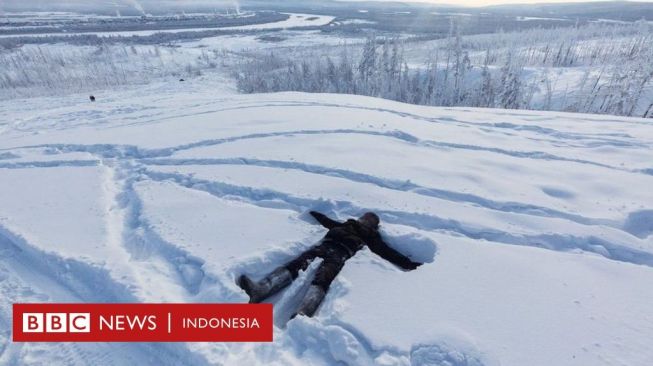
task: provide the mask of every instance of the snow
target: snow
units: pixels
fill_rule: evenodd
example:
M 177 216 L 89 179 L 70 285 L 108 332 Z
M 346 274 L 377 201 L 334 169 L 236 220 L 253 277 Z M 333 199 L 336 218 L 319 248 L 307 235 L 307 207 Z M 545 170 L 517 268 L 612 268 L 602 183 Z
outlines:
M 221 29 L 234 30 L 259 30 L 282 29 L 303 27 L 322 26 L 326 25 L 332 22 L 335 18 L 334 16 L 306 14 L 284 13 L 289 15 L 288 19 L 282 21 L 262 24 L 245 25 L 241 26 L 227 27 Z
M 338 35 L 322 34 L 319 30 L 315 31 L 309 30 L 276 30 L 272 33 L 276 38 L 272 42 L 263 40 L 260 34 L 252 35 L 233 35 L 209 37 L 182 43 L 185 49 L 199 48 L 201 49 L 206 48 L 219 50 L 236 51 L 248 51 L 255 50 L 259 51 L 268 49 L 293 51 L 298 47 L 307 48 L 311 47 L 320 48 L 362 42 L 365 40 L 350 37 L 346 38 Z
M 81 257 L 88 261 L 99 262 L 113 252 L 106 245 L 107 234 L 104 222 L 102 175 L 102 168 L 77 166 L 71 167 L 59 166 L 55 168 L 31 169 L 10 169 L 2 173 L 3 187 L 0 196 L 3 203 L 1 216 L 2 225 L 10 231 L 20 233 L 23 238 L 43 250 L 56 252 L 63 257 Z M 73 191 L 68 189 L 80 181 L 86 183 Z M 32 192 L 29 196 L 25 198 L 25 192 Z M 43 180 L 44 170 L 48 178 Z M 85 228 L 80 232 L 79 227 Z M 52 220 L 53 216 L 59 219 Z
M 486 364 L 499 363 L 503 365 L 595 365 L 606 364 L 643 365 L 647 363 L 648 341 L 638 332 L 643 328 L 651 329 L 650 316 L 646 325 L 639 323 L 644 319 L 634 314 L 644 314 L 653 297 L 651 291 L 640 292 L 651 278 L 649 268 L 629 265 L 624 274 L 622 265 L 595 257 L 554 252 L 522 247 L 514 248 L 436 234 L 429 234 L 440 245 L 435 263 L 415 272 L 401 273 L 393 269 L 362 265 L 346 267 L 342 276 L 347 278 L 351 290 L 337 301 L 349 305 L 341 314 L 340 320 L 367 336 L 372 348 L 381 349 L 395 347 L 414 350 L 428 346 L 437 348 L 450 342 L 462 342 L 474 351 L 456 350 L 469 358 L 478 357 Z M 369 310 L 379 303 L 390 309 L 402 309 L 389 315 Z M 386 288 L 411 288 L 400 298 Z M 374 260 L 368 253 L 361 261 Z M 639 298 L 642 302 L 632 303 L 627 299 Z
M 570 21 L 570 19 L 560 18 L 556 18 L 538 17 L 516 16 L 516 20 L 519 21 L 538 21 L 542 20 L 561 21 Z
M 435 15 L 455 16 L 464 17 L 470 17 L 474 15 L 468 13 L 452 12 L 430 12 L 430 14 Z
M 653 288 L 653 201 L 651 197 L 653 125 L 645 119 L 563 113 L 416 106 L 361 96 L 294 93 L 237 96 L 225 85 L 189 80 L 98 93 L 98 102 L 89 103 L 87 94 L 0 101 L 0 356 L 0 364 L 158 364 L 409 365 L 648 365 L 653 356 L 649 343 L 653 336 Z M 316 317 L 287 320 L 315 267 L 315 263 L 287 290 L 275 298 L 275 343 L 265 344 L 24 344 L 10 343 L 11 303 L 35 301 L 132 302 L 245 302 L 247 298 L 234 281 L 243 272 L 258 278 L 317 242 L 325 232 L 306 213 L 315 209 L 342 220 L 372 209 L 381 215 L 383 236 L 390 245 L 425 265 L 405 273 L 365 249 L 350 260 L 332 286 Z
M 103 37 L 120 37 L 143 36 L 149 36 L 160 33 L 198 32 L 220 30 L 237 30 L 241 31 L 252 30 L 261 30 L 288 29 L 323 26 L 332 22 L 336 18 L 333 16 L 307 14 L 287 13 L 281 13 L 290 15 L 288 19 L 281 21 L 267 23 L 237 26 L 194 28 L 166 29 L 133 31 L 113 31 L 91 32 L 53 33 L 47 33 L 29 34 L 30 37 L 63 36 L 73 36 L 78 35 L 91 34 Z M 0 38 L 24 37 L 24 34 L 0 34 Z M 247 17 L 252 15 L 244 15 L 241 17 Z

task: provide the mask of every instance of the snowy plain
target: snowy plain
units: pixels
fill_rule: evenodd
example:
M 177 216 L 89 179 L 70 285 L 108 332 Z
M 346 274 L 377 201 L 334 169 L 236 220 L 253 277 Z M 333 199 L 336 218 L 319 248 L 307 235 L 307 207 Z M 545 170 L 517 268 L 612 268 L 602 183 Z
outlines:
M 649 365 L 653 357 L 650 341 L 653 337 L 653 195 L 653 126 L 650 120 L 579 114 L 417 106 L 360 96 L 293 93 L 238 95 L 228 86 L 198 78 L 185 82 L 164 82 L 98 94 L 95 104 L 82 95 L 0 100 L 0 365 L 114 364 L 441 365 Z M 19 344 L 10 342 L 11 303 L 32 301 L 167 302 L 246 302 L 247 296 L 235 285 L 235 277 L 244 272 L 258 277 L 315 244 L 325 232 L 306 213 L 315 209 L 342 220 L 372 209 L 381 215 L 383 236 L 392 246 L 425 265 L 412 272 L 403 272 L 364 249 L 350 261 L 333 285 L 316 317 L 288 320 L 290 309 L 311 275 L 312 268 L 275 300 L 275 342 L 270 344 Z

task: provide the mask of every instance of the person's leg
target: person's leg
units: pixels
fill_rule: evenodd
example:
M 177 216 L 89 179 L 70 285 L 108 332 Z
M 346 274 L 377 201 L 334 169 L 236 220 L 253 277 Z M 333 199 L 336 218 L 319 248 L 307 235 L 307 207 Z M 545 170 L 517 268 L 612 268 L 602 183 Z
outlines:
M 297 277 L 300 270 L 305 270 L 314 258 L 322 252 L 318 247 L 313 247 L 285 265 L 277 268 L 260 281 L 252 281 L 247 275 L 241 275 L 238 279 L 238 284 L 250 297 L 250 303 L 259 303 L 278 292 L 287 286 Z
M 339 258 L 326 258 L 320 265 L 317 270 L 314 278 L 296 313 L 293 316 L 293 317 L 299 314 L 312 317 L 323 300 L 330 285 L 344 266 L 345 259 Z
M 303 253 L 291 261 L 287 263 L 283 266 L 289 270 L 291 274 L 293 279 L 297 278 L 299 272 L 307 269 L 310 264 L 316 257 L 320 257 L 324 255 L 326 250 L 321 246 L 315 246 L 308 250 Z

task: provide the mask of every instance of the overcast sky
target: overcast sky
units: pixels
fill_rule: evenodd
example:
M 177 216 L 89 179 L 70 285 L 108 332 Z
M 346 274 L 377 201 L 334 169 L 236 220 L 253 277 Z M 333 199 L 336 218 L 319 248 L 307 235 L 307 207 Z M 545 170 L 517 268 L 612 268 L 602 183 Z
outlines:
M 544 3 L 565 3 L 584 2 L 588 2 L 611 1 L 609 0 L 404 0 L 407 2 L 424 2 L 436 4 L 448 4 L 466 6 L 483 6 L 507 4 L 521 4 Z M 403 1 L 401 0 L 361 0 L 364 1 Z M 653 0 L 636 0 L 639 2 L 653 2 Z M 362 1 L 360 0 L 338 0 L 341 1 Z
M 489 5 L 512 4 L 539 3 L 559 3 L 582 2 L 589 2 L 606 1 L 604 0 L 540 0 L 467 0 L 445 1 L 441 1 L 419 0 L 422 1 L 436 3 L 436 2 L 460 5 L 471 6 L 485 6 Z M 645 2 L 653 2 L 653 0 L 648 0 Z
M 57 1 L 47 0 L 0 0 L 0 10 L 4 6 L 9 6 L 13 5 L 26 6 L 34 5 L 44 7 L 53 6 L 71 5 L 69 4 L 92 6 L 95 4 L 105 6 L 132 7 L 141 8 L 149 8 L 153 6 L 168 5 L 174 4 L 178 6 L 193 5 L 207 5 L 211 6 L 228 5 L 235 5 L 239 0 L 164 0 L 160 1 L 152 0 L 61 0 Z M 337 0 L 340 1 L 385 1 L 426 2 L 436 4 L 446 4 L 466 6 L 481 6 L 507 4 L 542 3 L 588 2 L 607 1 L 605 0 Z M 637 1 L 653 2 L 653 0 L 639 0 Z M 284 0 L 276 0 L 281 2 Z M 274 0 L 269 1 L 274 3 Z

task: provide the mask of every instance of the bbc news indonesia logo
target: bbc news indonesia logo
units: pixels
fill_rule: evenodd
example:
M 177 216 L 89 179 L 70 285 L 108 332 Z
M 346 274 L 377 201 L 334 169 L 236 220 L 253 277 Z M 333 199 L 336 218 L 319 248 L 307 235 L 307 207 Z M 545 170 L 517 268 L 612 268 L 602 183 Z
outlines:
M 272 305 L 268 304 L 13 304 L 13 342 L 271 342 L 273 338 Z
M 90 313 L 22 313 L 22 332 L 27 333 L 64 333 L 68 332 L 73 333 L 90 333 Z

